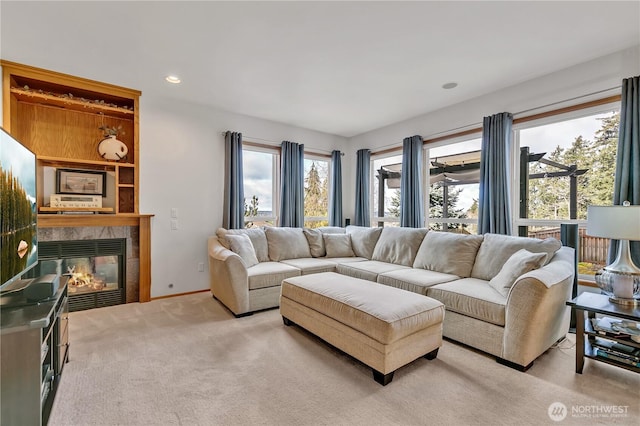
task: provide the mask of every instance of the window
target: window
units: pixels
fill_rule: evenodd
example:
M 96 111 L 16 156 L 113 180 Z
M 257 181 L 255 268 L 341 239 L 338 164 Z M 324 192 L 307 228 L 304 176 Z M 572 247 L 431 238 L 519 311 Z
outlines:
M 399 226 L 400 208 L 400 177 L 402 166 L 402 154 L 371 160 L 372 168 L 372 175 L 371 182 L 372 192 L 371 196 L 372 222 L 372 226 Z
M 269 150 L 264 150 L 243 148 L 243 175 L 245 202 L 245 227 L 249 228 L 267 225 L 277 225 L 278 185 L 278 180 L 279 156 L 276 152 Z
M 585 234 L 587 206 L 592 205 L 611 205 L 613 200 L 613 190 L 616 162 L 619 112 L 610 104 L 596 109 L 578 111 L 568 115 L 550 117 L 534 124 L 526 123 L 521 126 L 514 126 L 515 139 L 518 147 L 516 151 L 520 185 L 515 185 L 514 191 L 518 196 L 514 197 L 517 203 L 514 214 L 520 235 L 542 238 L 551 237 L 560 238 L 560 223 L 579 223 L 580 249 L 578 254 L 579 272 L 585 279 L 607 264 L 608 239 L 590 237 Z
M 330 163 L 328 160 L 312 157 L 305 157 L 304 162 L 304 226 L 310 228 L 315 228 L 328 225 L 329 182 L 329 171 Z
M 477 228 L 481 138 L 456 142 L 449 141 L 447 144 L 433 147 L 428 146 L 427 152 L 428 174 L 427 180 L 428 184 L 428 215 L 428 228 L 435 230 L 441 230 L 469 234 L 477 234 Z

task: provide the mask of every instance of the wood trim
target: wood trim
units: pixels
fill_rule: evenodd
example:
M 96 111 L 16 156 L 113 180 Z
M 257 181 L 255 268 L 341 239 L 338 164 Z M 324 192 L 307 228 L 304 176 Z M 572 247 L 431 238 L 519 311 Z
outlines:
M 514 118 L 513 125 L 517 124 L 562 114 L 575 111 L 592 107 L 621 101 L 621 95 L 615 95 L 604 98 L 586 102 L 545 112 L 540 113 L 518 118 Z
M 247 141 L 242 141 L 243 146 L 253 147 L 257 148 L 266 149 L 274 151 L 281 153 L 281 147 L 276 145 L 265 144 Z M 305 151 L 305 155 L 310 155 L 323 158 L 331 158 L 330 154 L 321 153 L 310 151 Z
M 69 227 L 109 226 L 138 226 L 142 218 L 150 218 L 155 215 L 143 215 L 135 214 L 121 213 L 116 215 L 114 214 L 75 215 L 53 214 L 38 214 L 38 228 Z
M 246 146 L 265 149 L 271 150 L 275 151 L 280 152 L 281 150 L 280 146 L 267 144 L 257 143 L 256 142 L 242 141 L 243 147 Z
M 598 288 L 597 284 L 593 281 L 579 279 L 578 281 L 578 285 L 584 286 L 587 287 Z
M 465 136 L 472 134 L 479 133 L 481 134 L 483 129 L 482 127 L 478 127 L 471 129 L 462 131 L 446 135 L 428 139 L 424 139 L 423 144 L 425 145 L 430 144 L 444 140 Z
M 204 290 L 199 290 L 188 292 L 174 294 L 155 297 L 151 298 L 152 301 L 170 298 L 194 294 L 202 293 L 210 291 L 209 289 L 202 289 Z
M 0 59 L 0 65 L 3 69 L 3 75 L 18 74 L 22 77 L 26 77 L 68 86 L 77 87 L 87 90 L 102 92 L 107 92 L 113 95 L 128 98 L 137 97 L 141 96 L 141 91 L 127 88 L 71 75 L 43 69 L 31 66 Z
M 400 147 L 396 147 L 388 148 L 383 150 L 372 152 L 371 155 L 372 156 L 382 155 L 395 152 L 398 151 L 402 152 L 402 146 L 398 146 Z
M 142 303 L 151 301 L 151 224 L 151 215 L 141 215 L 139 223 L 139 301 Z

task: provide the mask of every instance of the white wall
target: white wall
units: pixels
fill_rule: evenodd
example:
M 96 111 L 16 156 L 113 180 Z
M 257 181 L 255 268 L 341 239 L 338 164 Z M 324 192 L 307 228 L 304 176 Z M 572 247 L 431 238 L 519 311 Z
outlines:
M 350 139 L 353 159 L 356 151 L 362 148 L 368 148 L 374 151 L 393 146 L 401 146 L 403 138 L 417 134 L 426 138 L 481 126 L 483 117 L 502 112 L 517 113 L 555 104 L 535 112 L 556 109 L 565 105 L 556 103 L 619 86 L 622 79 L 640 75 L 640 45 L 581 64 L 458 104 L 356 136 Z M 353 216 L 354 211 L 355 171 L 351 170 L 351 181 L 343 177 L 344 205 L 344 213 L 346 217 Z M 576 104 L 590 99 L 582 99 L 567 102 L 564 104 Z M 620 94 L 618 89 L 610 94 Z M 356 169 L 354 159 L 352 169 Z
M 152 298 L 172 294 L 189 292 L 209 288 L 208 275 L 207 240 L 222 223 L 224 168 L 224 138 L 222 133 L 227 130 L 242 132 L 245 137 L 251 136 L 273 141 L 287 140 L 305 144 L 305 150 L 331 153 L 333 149 L 344 150 L 347 140 L 338 136 L 330 135 L 245 116 L 225 112 L 194 104 L 180 103 L 147 96 L 142 94 L 140 108 L 140 213 L 155 215 L 152 221 Z M 178 208 L 178 230 L 171 231 L 171 208 Z M 198 272 L 198 263 L 204 263 L 204 272 Z M 345 166 L 350 161 L 347 153 L 343 159 Z

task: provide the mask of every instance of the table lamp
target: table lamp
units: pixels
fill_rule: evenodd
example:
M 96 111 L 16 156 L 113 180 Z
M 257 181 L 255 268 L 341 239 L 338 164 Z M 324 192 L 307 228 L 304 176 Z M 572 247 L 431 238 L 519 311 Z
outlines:
M 634 263 L 631 257 L 629 241 L 640 241 L 640 205 L 632 205 L 626 200 L 622 206 L 589 206 L 587 214 L 587 235 L 597 237 L 609 238 L 613 240 L 619 240 L 617 256 L 614 262 L 597 272 L 595 276 L 596 283 L 603 292 L 609 296 L 610 301 L 619 304 L 637 306 L 640 298 L 640 269 Z

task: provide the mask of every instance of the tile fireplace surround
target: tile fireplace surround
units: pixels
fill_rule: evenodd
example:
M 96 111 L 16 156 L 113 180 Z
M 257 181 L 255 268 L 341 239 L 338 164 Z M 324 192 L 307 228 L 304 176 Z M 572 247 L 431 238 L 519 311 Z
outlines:
M 38 237 L 39 241 L 68 241 L 121 238 L 126 239 L 126 303 L 136 302 L 140 301 L 140 272 L 139 227 L 135 226 L 98 226 L 96 227 L 76 227 L 42 228 L 38 228 Z

